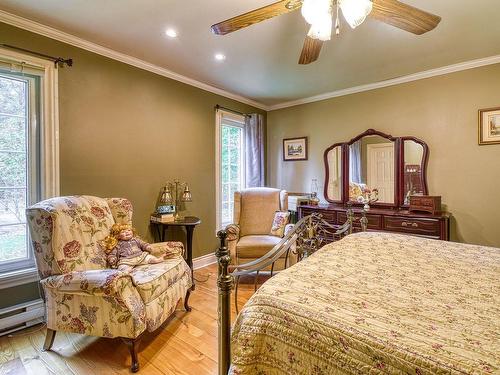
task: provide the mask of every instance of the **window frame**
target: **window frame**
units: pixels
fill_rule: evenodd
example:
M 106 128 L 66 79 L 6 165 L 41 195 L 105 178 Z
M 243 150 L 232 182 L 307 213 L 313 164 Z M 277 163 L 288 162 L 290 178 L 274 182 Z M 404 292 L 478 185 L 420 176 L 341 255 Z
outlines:
M 241 147 L 242 151 L 240 161 L 242 165 L 241 172 L 241 184 L 244 188 L 246 185 L 246 138 L 244 129 L 245 127 L 245 116 L 220 109 L 216 109 L 216 141 L 215 139 L 216 146 L 216 193 L 216 232 L 222 229 L 224 229 L 223 226 L 229 224 L 222 221 L 222 175 L 221 171 L 222 157 L 222 130 L 223 126 L 230 126 L 237 127 L 242 129 L 242 142 Z M 228 124 L 224 124 L 224 120 L 228 120 Z
M 29 118 L 29 130 L 26 137 L 39 136 L 39 149 L 35 159 L 32 154 L 33 150 L 27 150 L 29 163 L 32 171 L 39 174 L 38 194 L 33 194 L 33 188 L 27 194 L 27 205 L 33 204 L 39 199 L 41 200 L 60 195 L 59 152 L 59 123 L 58 100 L 58 72 L 53 62 L 13 51 L 0 47 L 0 65 L 9 65 L 32 76 L 37 76 L 39 84 L 39 98 L 36 104 L 31 96 L 29 106 L 38 105 L 37 110 L 29 112 L 33 117 L 34 113 L 36 118 Z M 38 280 L 38 273 L 35 265 L 34 254 L 28 232 L 28 257 L 18 261 L 7 262 L 0 266 L 0 289 L 8 288 Z M 33 183 L 33 174 L 28 174 L 29 181 Z M 33 163 L 37 163 L 37 168 L 33 169 Z M 36 79 L 32 79 L 30 84 L 34 84 Z

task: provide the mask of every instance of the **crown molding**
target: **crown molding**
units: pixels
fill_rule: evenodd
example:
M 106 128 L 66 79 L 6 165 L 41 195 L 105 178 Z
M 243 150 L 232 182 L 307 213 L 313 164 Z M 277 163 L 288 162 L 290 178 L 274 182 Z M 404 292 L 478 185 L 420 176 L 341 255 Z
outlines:
M 442 67 L 420 72 L 391 79 L 363 85 L 353 87 L 334 91 L 301 99 L 281 103 L 267 107 L 269 112 L 275 110 L 321 101 L 332 98 L 358 93 L 377 89 L 401 84 L 424 79 L 452 73 L 480 67 L 500 63 L 500 55 L 495 55 L 489 57 L 467 61 Z
M 242 96 L 196 80 L 179 74 L 172 71 L 125 54 L 86 40 L 73 35 L 11 13 L 4 11 L 0 9 L 0 21 L 7 24 L 74 46 L 130 65 L 201 89 L 267 111 L 268 107 L 266 105 Z
M 377 82 L 329 92 L 322 94 L 277 104 L 269 106 L 259 102 L 179 74 L 172 71 L 111 49 L 34 21 L 0 10 L 0 21 L 7 24 L 57 40 L 62 42 L 139 68 L 198 88 L 246 104 L 250 105 L 265 111 L 272 111 L 333 98 L 377 89 L 461 71 L 500 63 L 500 55 L 497 55 L 463 62 L 412 74 Z

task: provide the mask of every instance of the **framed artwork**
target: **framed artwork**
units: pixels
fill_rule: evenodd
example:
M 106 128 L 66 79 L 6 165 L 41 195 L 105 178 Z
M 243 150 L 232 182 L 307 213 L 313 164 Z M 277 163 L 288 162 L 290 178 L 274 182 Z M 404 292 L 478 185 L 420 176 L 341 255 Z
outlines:
M 307 137 L 299 137 L 297 138 L 293 138 L 283 139 L 283 160 L 286 161 L 307 160 Z
M 483 109 L 479 110 L 479 145 L 496 144 L 500 144 L 500 107 L 495 108 Z

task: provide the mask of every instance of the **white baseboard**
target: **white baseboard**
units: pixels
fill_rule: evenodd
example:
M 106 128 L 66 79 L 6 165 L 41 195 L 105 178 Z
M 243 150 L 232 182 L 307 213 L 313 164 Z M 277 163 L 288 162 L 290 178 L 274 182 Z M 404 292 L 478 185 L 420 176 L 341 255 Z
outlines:
M 193 267 L 195 270 L 209 265 L 217 262 L 217 260 L 214 253 L 210 253 L 212 254 L 207 254 L 193 259 Z

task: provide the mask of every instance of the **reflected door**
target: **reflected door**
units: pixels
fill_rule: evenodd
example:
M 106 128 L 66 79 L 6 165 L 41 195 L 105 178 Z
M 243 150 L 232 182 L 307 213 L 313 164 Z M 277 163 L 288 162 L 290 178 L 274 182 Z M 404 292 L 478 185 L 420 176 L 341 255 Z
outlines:
M 342 188 L 342 146 L 337 146 L 329 151 L 327 155 L 328 171 L 327 192 L 326 190 L 327 198 L 333 201 L 340 201 L 342 198 L 341 190 Z
M 370 188 L 377 188 L 379 192 L 379 202 L 394 202 L 394 143 L 382 143 L 380 144 L 371 144 L 367 146 L 367 167 L 368 171 L 367 178 L 367 183 Z

